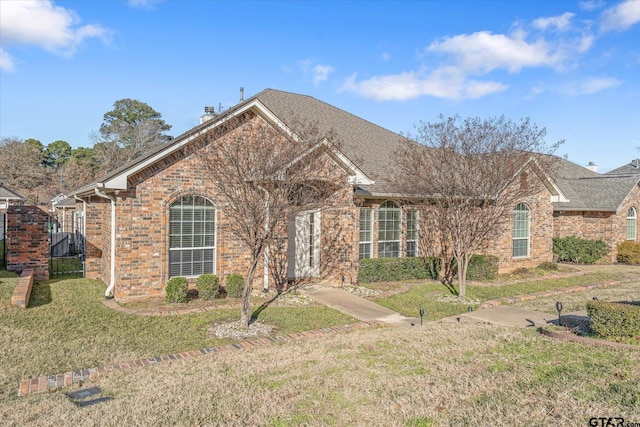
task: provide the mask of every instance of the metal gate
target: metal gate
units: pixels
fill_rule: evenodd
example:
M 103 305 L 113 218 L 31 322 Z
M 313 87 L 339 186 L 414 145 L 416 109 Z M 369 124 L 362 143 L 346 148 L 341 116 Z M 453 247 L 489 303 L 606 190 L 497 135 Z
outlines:
M 84 219 L 81 211 L 69 210 L 62 210 L 54 214 L 50 215 L 48 225 L 50 249 L 49 270 L 51 278 L 62 276 L 75 277 L 84 277 L 85 246 L 84 229 Z
M 0 269 L 6 269 L 6 247 L 5 243 L 6 229 L 6 213 L 2 212 L 0 214 Z

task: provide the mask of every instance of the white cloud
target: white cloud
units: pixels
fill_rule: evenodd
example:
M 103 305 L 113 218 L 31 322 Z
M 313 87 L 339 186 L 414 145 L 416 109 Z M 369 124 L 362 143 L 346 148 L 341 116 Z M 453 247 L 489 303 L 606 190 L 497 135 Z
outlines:
M 604 1 L 600 0 L 585 0 L 587 1 L 583 1 L 579 2 L 579 6 L 581 10 L 591 11 L 602 8 L 604 5 Z
M 128 0 L 128 2 L 129 6 L 134 8 L 149 9 L 153 9 L 155 5 L 164 1 L 165 0 Z
M 583 53 L 589 50 L 593 45 L 595 38 L 593 35 L 589 34 L 585 35 L 583 35 L 579 40 L 577 50 L 578 48 L 578 52 Z
M 512 73 L 520 71 L 523 67 L 552 66 L 559 65 L 562 59 L 560 55 L 552 53 L 549 45 L 543 39 L 530 43 L 524 40 L 524 34 L 517 34 L 510 36 L 483 31 L 467 35 L 467 34 L 446 38 L 439 42 L 432 43 L 427 49 L 428 51 L 445 53 L 451 55 L 455 63 L 462 69 L 468 72 L 475 72 L 486 73 L 496 69 L 505 69 Z
M 602 77 L 600 78 L 588 78 L 583 81 L 580 86 L 579 91 L 580 94 L 592 94 L 608 89 L 617 87 L 621 85 L 623 81 L 613 78 Z
M 564 13 L 564 14 L 556 16 L 544 18 L 540 18 L 533 21 L 532 26 L 542 30 L 546 30 L 552 27 L 554 27 L 560 31 L 564 31 L 568 30 L 571 26 L 571 21 L 575 14 L 568 12 Z
M 33 45 L 54 53 L 68 57 L 72 56 L 83 41 L 89 38 L 99 38 L 106 42 L 108 37 L 108 30 L 98 25 L 79 25 L 80 19 L 74 11 L 55 5 L 50 1 L 24 0 L 22 1 L 0 1 L 0 27 L 2 31 L 2 44 L 6 47 L 12 45 Z M 8 55 L 5 50 L 4 55 Z
M 391 55 L 387 52 L 383 52 L 381 56 L 381 59 L 386 62 L 390 60 L 391 59 Z
M 313 69 L 313 81 L 315 86 L 317 86 L 323 81 L 327 81 L 328 75 L 334 71 L 334 68 L 328 65 L 315 65 Z
M 314 85 L 317 86 L 322 82 L 327 80 L 329 75 L 335 71 L 333 67 L 329 65 L 318 64 L 315 59 L 310 58 L 298 62 L 298 66 L 301 72 L 306 76 L 310 76 L 312 79 Z
M 0 70 L 10 71 L 10 72 L 15 70 L 15 65 L 12 58 L 4 49 L 0 48 Z
M 624 30 L 640 22 L 640 1 L 636 0 L 627 0 L 619 4 L 604 11 L 601 17 L 602 21 L 600 26 L 603 31 Z
M 468 79 L 451 69 L 442 69 L 428 75 L 423 75 L 413 72 L 407 72 L 395 75 L 377 76 L 366 80 L 356 81 L 357 75 L 350 76 L 345 82 L 341 90 L 357 93 L 364 97 L 380 101 L 389 100 L 407 100 L 425 96 L 449 99 L 474 99 L 494 93 L 504 91 L 508 86 L 498 82 Z

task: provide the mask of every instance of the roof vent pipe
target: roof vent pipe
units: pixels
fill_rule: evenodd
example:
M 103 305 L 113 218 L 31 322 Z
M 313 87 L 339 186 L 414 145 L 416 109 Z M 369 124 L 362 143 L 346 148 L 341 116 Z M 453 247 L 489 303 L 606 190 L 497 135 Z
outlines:
M 204 108 L 205 114 L 201 116 L 200 117 L 200 124 L 204 123 L 212 118 L 216 115 L 215 112 L 215 108 L 212 106 L 205 106 Z
M 243 102 L 244 100 L 244 87 L 240 87 L 240 102 Z

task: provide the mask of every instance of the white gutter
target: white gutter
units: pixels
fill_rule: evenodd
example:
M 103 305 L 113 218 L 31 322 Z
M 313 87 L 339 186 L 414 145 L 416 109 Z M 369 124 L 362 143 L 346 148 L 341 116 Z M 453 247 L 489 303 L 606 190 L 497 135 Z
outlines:
M 102 192 L 97 188 L 95 188 L 95 194 L 100 197 L 107 199 L 111 201 L 111 222 L 110 251 L 110 282 L 108 287 L 105 292 L 105 298 L 108 299 L 112 298 L 112 294 L 115 287 L 115 260 L 116 252 L 115 248 L 116 242 L 116 201 L 115 197 L 107 195 L 106 193 Z

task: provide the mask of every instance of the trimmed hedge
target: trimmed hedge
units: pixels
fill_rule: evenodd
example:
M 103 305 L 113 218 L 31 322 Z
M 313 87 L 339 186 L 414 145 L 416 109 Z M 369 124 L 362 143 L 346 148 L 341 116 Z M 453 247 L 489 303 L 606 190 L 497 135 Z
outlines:
M 474 255 L 473 254 L 468 266 L 467 275 L 467 280 L 491 280 L 496 278 L 498 273 L 499 258 L 497 256 L 487 255 Z
M 416 280 L 427 279 L 438 279 L 440 270 L 440 259 L 433 257 L 424 258 L 422 257 L 405 257 L 403 258 L 383 258 L 361 259 L 359 263 L 359 269 L 357 281 L 361 283 L 369 283 L 385 281 Z
M 617 245 L 618 254 L 617 255 L 617 261 L 621 263 L 632 264 L 640 264 L 640 242 L 630 241 L 626 241 Z
M 165 300 L 170 303 L 183 303 L 187 302 L 188 282 L 185 277 L 174 277 L 169 280 L 166 287 L 166 293 Z
M 583 239 L 573 236 L 558 238 L 553 238 L 553 253 L 556 260 L 563 262 L 569 262 L 581 264 L 592 264 L 606 256 L 608 252 L 607 244 L 601 240 L 591 240 Z
M 243 293 L 244 287 L 244 280 L 242 275 L 237 273 L 232 273 L 226 277 L 225 291 L 226 291 L 228 297 L 235 298 L 241 298 Z
M 218 276 L 211 274 L 201 274 L 197 279 L 196 283 L 196 287 L 198 291 L 198 298 L 205 300 L 210 300 L 215 298 L 218 293 L 219 287 L 219 280 Z
M 597 335 L 604 338 L 636 338 L 640 337 L 640 303 L 618 303 L 594 301 L 587 302 L 587 311 L 591 321 L 591 329 Z

